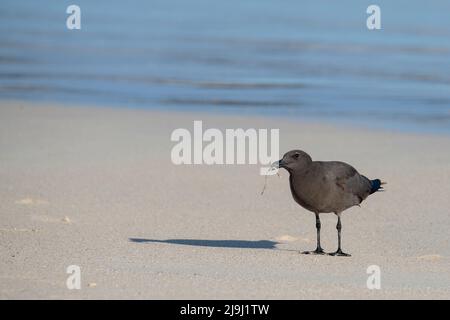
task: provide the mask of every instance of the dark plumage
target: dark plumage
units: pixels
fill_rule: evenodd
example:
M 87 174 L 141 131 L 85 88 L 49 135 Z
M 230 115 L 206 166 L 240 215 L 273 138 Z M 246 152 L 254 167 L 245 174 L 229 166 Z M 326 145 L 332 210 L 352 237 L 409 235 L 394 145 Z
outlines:
M 286 153 L 281 160 L 273 164 L 287 170 L 290 175 L 289 179 L 291 192 L 294 199 L 297 203 L 306 209 L 315 213 L 316 217 L 317 239 L 317 247 L 315 251 L 303 253 L 325 254 L 320 245 L 320 231 L 321 225 L 319 215 L 321 213 L 335 213 L 338 218 L 337 226 L 338 234 L 338 250 L 330 255 L 350 256 L 341 250 L 341 223 L 340 216 L 343 211 L 353 206 L 358 205 L 371 194 L 382 189 L 381 185 L 383 184 L 379 179 L 371 180 L 360 174 L 351 166 L 343 162 L 331 161 L 326 162 L 320 161 L 312 161 L 311 157 L 306 153 L 300 150 L 294 150 Z

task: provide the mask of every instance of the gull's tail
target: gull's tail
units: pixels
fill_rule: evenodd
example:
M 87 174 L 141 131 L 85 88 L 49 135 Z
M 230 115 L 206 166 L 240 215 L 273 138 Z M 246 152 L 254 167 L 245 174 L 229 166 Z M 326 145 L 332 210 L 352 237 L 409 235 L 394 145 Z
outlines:
M 375 180 L 371 180 L 371 190 L 370 194 L 372 194 L 378 191 L 384 191 L 382 185 L 386 184 L 386 182 L 383 182 L 379 179 L 373 179 Z

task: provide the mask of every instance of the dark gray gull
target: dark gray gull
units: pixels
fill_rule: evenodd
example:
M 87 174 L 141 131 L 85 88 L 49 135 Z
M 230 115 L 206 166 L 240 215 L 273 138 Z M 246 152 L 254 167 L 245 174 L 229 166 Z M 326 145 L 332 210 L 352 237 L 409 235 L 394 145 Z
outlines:
M 312 159 L 306 152 L 299 150 L 293 150 L 286 153 L 282 159 L 272 164 L 272 166 L 286 169 L 289 173 L 289 179 L 291 192 L 294 199 L 300 206 L 314 213 L 316 218 L 317 240 L 317 246 L 316 250 L 302 252 L 305 254 L 325 254 L 320 244 L 320 234 L 321 224 L 319 216 L 320 213 L 332 213 L 336 214 L 338 219 L 336 227 L 338 234 L 338 248 L 336 252 L 329 254 L 335 256 L 351 256 L 341 250 L 341 213 L 345 210 L 353 206 L 357 206 L 371 194 L 381 190 L 384 183 L 377 179 L 371 180 L 360 174 L 350 165 L 344 162 L 330 161 L 325 162 L 321 161 L 312 161 Z

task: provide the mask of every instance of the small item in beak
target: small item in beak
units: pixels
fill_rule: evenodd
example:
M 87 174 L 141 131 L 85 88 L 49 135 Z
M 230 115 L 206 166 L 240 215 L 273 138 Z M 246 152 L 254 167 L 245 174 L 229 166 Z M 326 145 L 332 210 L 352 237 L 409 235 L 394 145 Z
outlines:
M 269 169 L 269 172 L 279 168 L 279 161 L 275 161 L 277 162 L 272 163 Z M 266 174 L 265 176 L 263 189 L 262 190 L 260 194 L 263 195 L 265 191 L 267 184 L 267 177 L 270 175 Z M 279 172 L 277 172 L 277 176 L 280 177 Z

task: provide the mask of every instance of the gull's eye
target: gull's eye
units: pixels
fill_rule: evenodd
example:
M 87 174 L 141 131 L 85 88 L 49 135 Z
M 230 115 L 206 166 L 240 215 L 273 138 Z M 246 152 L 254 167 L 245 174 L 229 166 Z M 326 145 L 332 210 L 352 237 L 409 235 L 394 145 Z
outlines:
M 298 159 L 300 155 L 300 154 L 297 153 L 293 155 L 294 159 Z

